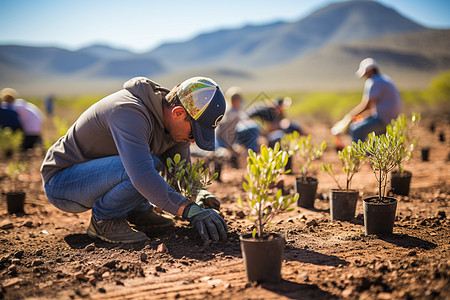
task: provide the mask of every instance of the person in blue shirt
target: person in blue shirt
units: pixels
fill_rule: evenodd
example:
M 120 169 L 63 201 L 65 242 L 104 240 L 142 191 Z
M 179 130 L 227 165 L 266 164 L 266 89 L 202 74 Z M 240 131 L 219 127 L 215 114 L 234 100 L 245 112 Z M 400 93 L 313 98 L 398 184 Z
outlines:
M 377 134 L 381 134 L 385 133 L 387 125 L 401 113 L 402 107 L 402 101 L 400 93 L 390 77 L 380 73 L 377 62 L 372 58 L 367 58 L 362 60 L 356 73 L 359 78 L 366 78 L 362 100 L 357 106 L 353 109 L 339 122 L 332 128 L 332 134 L 336 135 L 344 131 L 348 128 L 353 142 L 360 140 L 364 141 L 370 132 L 374 132 Z
M 22 126 L 19 119 L 18 114 L 16 111 L 6 108 L 2 108 L 1 103 L 1 98 L 0 100 L 0 128 L 5 128 L 7 127 L 12 129 L 13 131 L 18 130 L 22 130 Z

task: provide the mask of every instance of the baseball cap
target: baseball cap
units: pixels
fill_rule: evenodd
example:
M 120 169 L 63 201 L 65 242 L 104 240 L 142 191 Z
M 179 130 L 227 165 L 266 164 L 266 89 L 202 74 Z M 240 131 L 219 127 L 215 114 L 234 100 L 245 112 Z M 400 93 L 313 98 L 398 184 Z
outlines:
M 0 96 L 3 101 L 5 97 L 10 96 L 16 99 L 18 97 L 18 93 L 15 89 L 9 88 L 3 88 L 0 92 Z
M 378 68 L 378 66 L 376 62 L 373 58 L 366 58 L 360 62 L 359 68 L 356 72 L 355 74 L 360 78 L 363 77 L 366 72 L 372 69 L 377 68 Z
M 178 89 L 177 94 L 179 100 L 192 119 L 192 129 L 197 146 L 202 149 L 208 151 L 215 151 L 215 135 L 214 131 L 224 116 L 226 105 L 224 96 L 219 86 L 212 79 L 204 77 L 193 77 L 181 83 Z

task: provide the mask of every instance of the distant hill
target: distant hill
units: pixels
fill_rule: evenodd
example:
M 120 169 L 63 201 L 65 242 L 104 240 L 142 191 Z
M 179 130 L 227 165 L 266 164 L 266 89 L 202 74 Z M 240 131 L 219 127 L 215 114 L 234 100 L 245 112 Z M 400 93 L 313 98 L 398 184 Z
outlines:
M 450 31 L 428 29 L 406 18 L 394 10 L 374 1 L 356 0 L 330 4 L 295 22 L 279 22 L 262 25 L 223 30 L 201 34 L 186 42 L 164 44 L 149 52 L 140 54 L 103 45 L 95 45 L 74 51 L 51 47 L 32 47 L 12 45 L 0 45 L 0 87 L 12 86 L 26 94 L 45 93 L 50 90 L 55 93 L 66 93 L 111 92 L 119 89 L 124 81 L 134 76 L 148 76 L 169 88 L 187 77 L 198 75 L 210 76 L 223 86 L 238 85 L 246 89 L 257 90 L 348 89 L 361 88 L 361 82 L 355 79 L 354 72 L 361 59 L 371 56 L 378 60 L 383 71 L 392 76 L 401 86 L 421 88 L 425 87 L 431 78 L 443 70 L 450 69 L 449 49 Z
M 283 63 L 307 54 L 329 44 L 343 43 L 351 41 L 372 39 L 387 34 L 410 32 L 423 30 L 424 27 L 402 16 L 394 10 L 386 7 L 377 2 L 367 1 L 349 1 L 329 5 L 294 23 L 277 23 L 261 26 L 248 26 L 240 29 L 219 31 L 201 35 L 187 42 L 166 44 L 148 53 L 160 59 L 175 68 L 191 67 L 192 65 L 241 66 L 259 67 Z

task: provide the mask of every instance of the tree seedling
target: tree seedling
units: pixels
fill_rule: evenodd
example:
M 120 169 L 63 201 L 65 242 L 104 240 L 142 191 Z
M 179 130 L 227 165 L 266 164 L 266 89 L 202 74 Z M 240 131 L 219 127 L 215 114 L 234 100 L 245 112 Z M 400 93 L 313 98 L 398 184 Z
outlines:
M 195 163 L 186 163 L 186 159 L 181 160 L 181 156 L 177 153 L 172 160 L 172 158 L 167 158 L 166 163 L 167 166 L 168 180 L 169 185 L 177 192 L 186 198 L 195 202 L 201 189 L 211 184 L 218 177 L 218 173 L 211 173 L 208 168 L 203 167 L 205 161 L 199 160 Z
M 298 193 L 291 197 L 283 196 L 280 188 L 275 194 L 271 193 L 271 183 L 275 182 L 281 175 L 289 172 L 290 170 L 284 171 L 284 167 L 287 163 L 288 159 L 288 155 L 286 151 L 280 149 L 280 145 L 278 142 L 273 149 L 263 144 L 260 149 L 260 155 L 249 149 L 247 172 L 245 176 L 246 182 L 243 183 L 243 187 L 247 194 L 247 202 L 251 210 L 248 218 L 256 225 L 252 233 L 253 237 L 263 238 L 265 236 L 264 229 L 265 225 L 269 223 L 273 216 L 282 211 L 290 211 L 294 209 L 288 207 L 297 201 L 299 197 Z M 242 200 L 239 196 L 238 201 L 239 206 L 243 207 Z
M 351 182 L 354 176 L 359 170 L 361 166 L 365 159 L 364 155 L 362 155 L 351 146 L 346 146 L 343 150 L 338 152 L 338 156 L 343 164 L 343 170 L 346 175 L 346 190 L 348 191 L 351 187 Z M 321 163 L 320 169 L 330 175 L 336 183 L 339 189 L 343 190 L 337 179 L 335 175 L 331 164 L 330 163 L 326 165 Z
M 366 142 L 359 140 L 357 144 L 353 142 L 353 146 L 358 153 L 365 156 L 369 161 L 372 170 L 378 183 L 378 200 L 382 203 L 385 196 L 388 174 L 398 165 L 399 157 L 402 157 L 402 161 L 407 158 L 404 156 L 400 156 L 399 153 L 402 149 L 404 147 L 403 136 L 393 134 L 390 132 L 377 136 L 374 132 L 370 133 Z
M 8 168 L 7 169 L 7 174 L 13 183 L 14 192 L 19 192 L 18 184 L 19 182 L 19 176 L 27 170 L 27 166 L 28 166 L 26 162 L 15 160 L 16 161 L 11 161 Z
M 0 157 L 6 157 L 11 156 L 19 151 L 23 140 L 23 132 L 19 130 L 14 131 L 10 128 L 9 127 L 3 128 L 0 127 Z
M 303 137 L 297 132 L 293 132 L 292 134 L 287 135 L 282 139 L 283 149 L 285 149 L 290 156 L 294 156 L 300 158 L 303 164 L 300 167 L 300 172 L 304 181 L 306 181 L 311 168 L 311 163 L 315 160 L 320 158 L 323 154 L 326 147 L 326 142 L 324 141 L 319 145 L 312 142 L 312 136 L 310 135 Z
M 411 156 L 412 152 L 417 144 L 418 138 L 413 136 L 413 130 L 417 125 L 420 121 L 421 117 L 420 113 L 413 113 L 409 122 L 404 114 L 401 114 L 387 126 L 386 131 L 388 135 L 398 136 L 403 138 L 403 142 L 402 146 L 397 153 L 396 158 L 397 167 L 399 172 L 404 173 L 403 162 L 408 161 Z

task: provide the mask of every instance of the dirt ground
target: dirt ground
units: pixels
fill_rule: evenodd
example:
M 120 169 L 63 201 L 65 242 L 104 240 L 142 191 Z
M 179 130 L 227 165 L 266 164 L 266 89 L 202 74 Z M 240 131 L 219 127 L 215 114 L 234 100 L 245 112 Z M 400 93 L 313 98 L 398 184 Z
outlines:
M 70 214 L 58 210 L 48 202 L 41 186 L 39 167 L 43 156 L 37 154 L 29 158 L 29 171 L 20 178 L 26 189 L 25 215 L 8 215 L 3 197 L 0 212 L 0 299 L 263 299 L 450 299 L 450 254 L 449 232 L 450 171 L 449 152 L 450 126 L 436 128 L 435 133 L 429 130 L 427 120 L 423 120 L 418 130 L 421 140 L 411 159 L 404 167 L 413 173 L 410 196 L 398 196 L 397 215 L 393 234 L 367 236 L 364 232 L 361 198 L 377 194 L 375 178 L 368 165 L 364 165 L 353 181 L 352 187 L 360 191 L 355 220 L 348 222 L 330 221 L 328 193 L 336 185 L 326 173 L 315 171 L 320 183 L 314 209 L 296 208 L 293 212 L 278 215 L 268 230 L 284 234 L 286 241 L 282 271 L 282 282 L 278 284 L 247 283 L 239 241 L 239 235 L 251 232 L 251 224 L 237 205 L 237 197 L 244 194 L 242 184 L 245 170 L 243 163 L 239 169 L 225 167 L 222 176 L 223 183 L 216 182 L 209 188 L 222 202 L 221 211 L 229 226 L 228 240 L 204 247 L 194 229 L 186 221 L 176 220 L 176 228 L 166 233 L 152 233 L 148 242 L 139 244 L 110 244 L 89 238 L 85 231 L 89 223 L 90 213 Z M 317 125 L 308 129 L 317 140 L 330 140 L 326 126 Z M 0 185 L 2 192 L 9 191 L 11 183 L 4 173 L 7 161 L 1 161 L 0 166 Z M 337 168 L 339 164 L 336 152 L 331 145 L 320 161 L 333 163 Z M 429 162 L 422 162 L 419 149 L 423 146 L 431 147 Z M 284 188 L 292 191 L 295 179 L 295 174 L 284 176 Z M 443 131 L 447 141 L 441 142 L 437 136 Z

